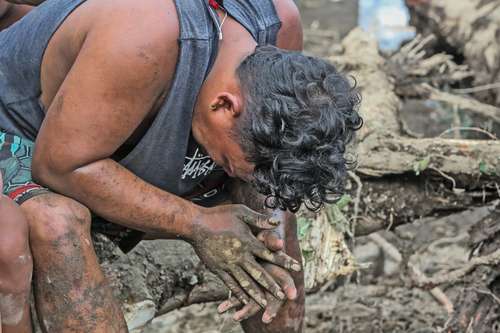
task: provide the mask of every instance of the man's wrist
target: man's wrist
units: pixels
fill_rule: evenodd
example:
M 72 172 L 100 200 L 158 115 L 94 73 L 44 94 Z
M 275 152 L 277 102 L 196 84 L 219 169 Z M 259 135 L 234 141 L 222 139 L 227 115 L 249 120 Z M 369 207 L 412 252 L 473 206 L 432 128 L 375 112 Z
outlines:
M 201 223 L 202 217 L 207 209 L 207 208 L 189 202 L 184 215 L 183 221 L 176 221 L 176 223 L 179 223 L 179 230 L 175 236 L 188 242 L 192 242 L 197 234 L 198 227 Z

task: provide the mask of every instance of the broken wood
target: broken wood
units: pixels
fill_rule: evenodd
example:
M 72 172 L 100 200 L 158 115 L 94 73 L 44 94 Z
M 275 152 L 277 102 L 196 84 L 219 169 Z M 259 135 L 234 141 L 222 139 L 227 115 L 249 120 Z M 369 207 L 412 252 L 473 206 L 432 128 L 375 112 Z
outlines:
M 494 333 L 499 331 L 500 327 L 500 265 L 498 260 L 500 244 L 500 207 L 496 206 L 488 216 L 480 221 L 469 231 L 472 241 L 472 258 L 467 266 L 449 276 L 449 283 L 457 283 L 457 277 L 468 271 L 458 283 L 462 286 L 462 290 L 456 302 L 456 311 L 449 321 L 446 330 L 451 333 L 468 332 L 475 332 Z M 444 282 L 442 277 L 438 282 Z
M 427 84 L 421 84 L 413 87 L 412 86 L 414 95 L 420 97 L 446 103 L 461 109 L 467 110 L 467 112 L 476 114 L 496 122 L 500 124 L 500 108 L 489 104 L 482 103 L 475 99 L 462 96 L 441 91 Z
M 434 0 L 430 1 L 421 1 L 417 4 L 410 6 L 412 17 L 412 23 L 422 35 L 435 34 L 438 39 L 436 43 L 443 48 L 455 50 L 457 56 L 463 56 L 470 69 L 475 73 L 474 86 L 496 83 L 500 81 L 500 3 L 495 0 L 469 0 L 465 1 L 447 0 Z M 500 101 L 500 89 L 493 88 L 475 94 L 486 102 L 491 104 L 498 105 Z

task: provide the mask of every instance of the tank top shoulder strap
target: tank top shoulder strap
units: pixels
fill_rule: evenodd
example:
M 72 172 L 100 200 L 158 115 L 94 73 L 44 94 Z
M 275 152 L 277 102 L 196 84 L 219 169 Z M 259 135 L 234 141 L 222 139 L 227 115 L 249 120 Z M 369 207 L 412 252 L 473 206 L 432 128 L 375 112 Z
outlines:
M 249 31 L 259 45 L 270 44 L 276 44 L 277 33 L 278 33 L 281 23 L 272 0 L 224 0 L 223 4 L 228 13 Z
M 208 18 L 205 2 L 205 0 L 175 0 L 180 30 L 179 40 L 207 40 L 211 38 L 210 26 L 211 22 Z

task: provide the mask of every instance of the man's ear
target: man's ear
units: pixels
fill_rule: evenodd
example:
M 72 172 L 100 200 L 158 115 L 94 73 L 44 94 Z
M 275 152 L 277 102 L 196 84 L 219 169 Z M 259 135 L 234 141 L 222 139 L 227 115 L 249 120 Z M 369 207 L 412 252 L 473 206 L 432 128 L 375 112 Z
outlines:
M 229 112 L 233 117 L 237 117 L 241 114 L 243 105 L 242 101 L 241 96 L 226 92 L 218 94 L 216 98 L 212 101 L 211 106 L 211 111 L 222 111 Z

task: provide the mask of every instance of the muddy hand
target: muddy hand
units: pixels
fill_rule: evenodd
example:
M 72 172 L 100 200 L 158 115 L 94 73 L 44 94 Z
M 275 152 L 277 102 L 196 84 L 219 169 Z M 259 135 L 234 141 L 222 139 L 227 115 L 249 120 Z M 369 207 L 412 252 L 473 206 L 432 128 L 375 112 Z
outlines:
M 237 321 L 245 320 L 255 315 L 263 309 L 253 300 L 248 303 L 241 302 L 239 298 L 234 296 L 219 305 L 218 310 L 220 314 L 236 308 L 240 309 L 234 314 L 233 319 Z M 285 292 L 287 299 L 294 300 L 297 296 L 297 292 L 293 278 L 287 271 L 273 264 L 263 264 L 264 267 L 278 283 Z M 277 228 L 272 230 L 266 230 L 262 231 L 258 234 L 257 238 L 266 245 L 266 247 L 272 251 L 281 251 L 284 247 L 284 241 L 280 231 Z M 265 323 L 270 323 L 278 313 L 285 301 L 272 296 L 269 292 L 265 292 L 266 296 L 267 305 L 263 313 L 262 321 Z
M 275 228 L 277 223 L 267 216 L 253 211 L 243 205 L 227 205 L 204 209 L 195 222 L 195 231 L 192 243 L 198 255 L 208 268 L 220 277 L 240 301 L 244 304 L 251 303 L 248 295 L 258 304 L 262 307 L 266 307 L 267 303 L 266 297 L 259 285 L 261 286 L 277 299 L 285 299 L 286 295 L 274 279 L 255 259 L 259 258 L 289 270 L 301 271 L 301 266 L 297 261 L 282 252 L 273 253 L 260 241 L 252 233 L 249 226 L 256 228 L 269 230 Z
M 258 239 L 271 251 L 275 252 L 283 250 L 284 246 L 284 241 L 282 236 L 281 236 L 279 231 L 275 229 L 271 230 L 265 230 L 258 233 L 257 238 Z
M 233 320 L 240 321 L 245 320 L 259 313 L 263 309 L 255 301 L 251 300 L 250 302 L 246 303 L 241 302 L 238 298 L 233 296 L 228 300 L 220 304 L 217 311 L 222 314 L 232 309 L 239 309 L 233 316 Z M 285 270 L 278 266 L 271 264 L 264 264 L 263 266 L 270 275 L 278 281 L 278 283 L 285 292 L 288 300 L 295 300 L 297 296 L 297 292 L 294 281 L 290 274 Z M 271 322 L 277 315 L 282 306 L 285 302 L 285 300 L 278 299 L 268 292 L 265 292 L 267 304 L 263 313 L 262 321 L 267 324 Z

